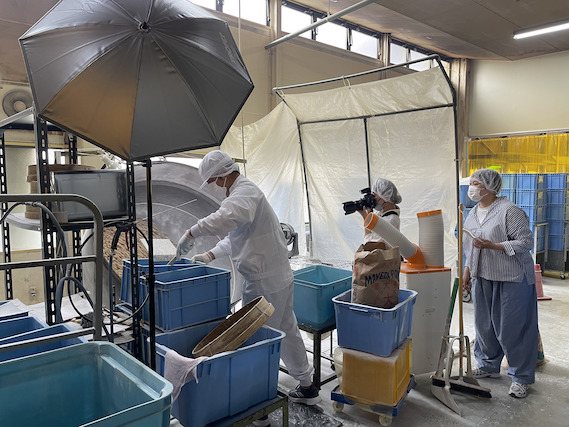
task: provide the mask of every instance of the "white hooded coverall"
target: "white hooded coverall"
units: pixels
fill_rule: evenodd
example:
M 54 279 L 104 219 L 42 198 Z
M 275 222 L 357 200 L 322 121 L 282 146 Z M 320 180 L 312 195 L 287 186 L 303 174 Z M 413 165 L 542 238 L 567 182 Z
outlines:
M 277 216 L 260 189 L 246 177 L 239 175 L 229 190 L 229 196 L 222 201 L 219 210 L 199 220 L 190 230 L 194 238 L 206 235 L 229 234 L 211 250 L 216 259 L 229 254 L 245 281 L 243 292 L 243 305 L 260 296 L 264 296 L 276 309 L 266 324 L 287 334 L 281 345 L 281 357 L 290 374 L 304 386 L 310 385 L 313 370 L 308 361 L 304 345 L 293 309 L 293 275 L 290 267 L 285 239 Z

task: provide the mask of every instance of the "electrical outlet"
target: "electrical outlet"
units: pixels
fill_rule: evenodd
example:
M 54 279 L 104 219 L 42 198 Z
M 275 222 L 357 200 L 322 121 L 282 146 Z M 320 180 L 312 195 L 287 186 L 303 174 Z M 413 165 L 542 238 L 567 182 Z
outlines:
M 29 293 L 30 299 L 35 299 L 37 295 L 37 291 L 36 287 L 33 287 L 33 286 L 29 288 Z

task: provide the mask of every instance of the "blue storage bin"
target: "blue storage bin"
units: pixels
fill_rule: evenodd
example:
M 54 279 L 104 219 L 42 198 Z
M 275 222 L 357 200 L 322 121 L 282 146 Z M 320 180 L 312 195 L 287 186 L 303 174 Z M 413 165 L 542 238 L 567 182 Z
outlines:
M 546 192 L 546 204 L 566 204 L 569 199 L 569 190 L 559 189 L 548 189 Z
M 565 189 L 569 188 L 569 174 L 565 173 L 556 173 L 552 174 L 546 174 L 546 189 Z
M 123 259 L 123 266 L 121 282 L 121 300 L 128 303 L 132 303 L 131 271 L 131 264 L 129 259 Z M 183 258 L 169 266 L 167 261 L 154 261 L 154 270 L 155 274 L 175 270 L 182 268 L 186 268 L 192 265 L 197 265 L 185 258 Z M 148 273 L 149 269 L 149 259 L 138 259 L 138 272 L 140 277 L 143 277 L 143 274 Z M 138 282 L 140 286 L 140 278 Z M 142 303 L 142 298 L 139 302 Z
M 417 291 L 399 289 L 399 304 L 390 309 L 386 309 L 351 303 L 351 290 L 333 298 L 335 310 L 338 341 L 339 346 L 374 354 L 383 357 L 389 356 L 395 348 L 399 347 L 411 333 L 413 308 L 417 295 Z
M 0 362 L 52 350 L 87 342 L 86 338 L 82 337 L 73 338 L 46 343 L 38 343 L 38 345 L 31 347 L 22 348 L 0 353 Z M 75 330 L 70 324 L 63 323 L 31 331 L 1 339 L 0 340 L 0 345 L 18 342 L 68 332 Z
M 525 211 L 529 218 L 529 222 L 542 222 L 546 220 L 546 206 L 542 206 L 528 205 L 530 206 L 522 205 L 518 206 Z
M 294 276 L 294 303 L 293 308 L 298 322 L 316 329 L 335 323 L 334 305 L 331 299 L 351 288 L 352 278 L 352 271 L 321 265 L 314 265 L 293 272 Z
M 0 339 L 28 332 L 39 329 L 45 328 L 49 325 L 43 321 L 33 316 L 22 317 L 9 319 L 0 322 Z
M 7 426 L 15 424 L 31 426 L 36 425 L 64 427 L 68 426 L 93 425 L 110 426 L 127 425 L 145 427 L 169 426 L 172 385 L 159 375 L 113 344 L 104 342 L 89 342 L 0 363 L 0 397 L 2 404 L 0 415 L 0 425 Z
M 515 203 L 520 206 L 522 205 L 526 206 L 530 205 L 541 206 L 545 205 L 545 190 L 521 190 L 517 189 L 515 195 Z
M 502 190 L 506 189 L 507 190 L 515 190 L 516 188 L 516 182 L 517 174 L 513 173 L 515 174 L 501 174 L 502 182 Z
M 220 268 L 201 265 L 163 272 L 155 275 L 155 323 L 157 327 L 165 331 L 176 329 L 225 317 L 230 311 L 230 272 Z M 148 285 L 144 279 L 141 283 L 141 303 L 145 299 L 148 293 Z M 149 305 L 147 302 L 142 311 L 143 319 L 149 322 Z
M 459 187 L 460 193 L 459 191 L 460 199 L 460 203 L 462 203 L 465 207 L 466 208 L 471 208 L 475 206 L 476 202 L 472 201 L 468 196 L 468 190 L 469 186 L 467 185 L 460 185 Z
M 545 180 L 545 174 L 525 174 L 521 173 L 517 174 L 516 181 L 516 190 L 544 190 L 546 185 Z
M 197 368 L 197 381 L 191 381 L 182 387 L 178 399 L 173 403 L 171 413 L 183 426 L 202 426 L 238 413 L 259 403 L 276 397 L 277 391 L 281 341 L 286 336 L 283 332 L 264 326 L 236 350 L 217 354 L 200 363 Z M 162 334 L 156 335 L 156 362 L 157 372 L 164 375 L 165 353 L 170 349 L 185 357 L 192 357 L 192 349 L 222 321 L 214 321 Z
M 511 201 L 514 203 L 516 202 L 516 190 L 514 189 L 502 189 L 498 196 L 505 196 Z
M 11 299 L 13 300 L 0 301 L 0 320 L 7 320 L 12 318 L 23 317 L 27 316 L 29 312 L 26 305 L 17 299 Z
M 555 220 L 569 220 L 569 205 L 557 204 L 548 204 L 546 207 L 546 217 L 548 221 Z
M 563 251 L 564 249 L 564 240 L 565 236 L 563 235 L 559 235 L 549 234 L 548 237 L 548 249 L 553 250 L 559 251 Z

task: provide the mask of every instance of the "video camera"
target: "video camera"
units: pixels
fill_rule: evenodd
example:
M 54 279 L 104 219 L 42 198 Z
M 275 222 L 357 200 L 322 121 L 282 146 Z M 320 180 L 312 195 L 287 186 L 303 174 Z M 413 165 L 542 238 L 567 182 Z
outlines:
M 376 205 L 377 202 L 369 187 L 361 190 L 360 192 L 365 195 L 361 199 L 357 201 L 353 201 L 343 202 L 343 208 L 346 215 L 353 213 L 357 211 L 362 210 L 366 207 L 373 209 Z

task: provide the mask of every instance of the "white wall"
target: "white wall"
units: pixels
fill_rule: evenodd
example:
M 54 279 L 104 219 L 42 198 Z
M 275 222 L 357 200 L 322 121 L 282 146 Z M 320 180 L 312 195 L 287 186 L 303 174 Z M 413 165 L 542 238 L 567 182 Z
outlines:
M 471 73 L 471 94 L 469 136 L 473 137 L 506 135 L 513 133 L 569 129 L 569 110 L 568 106 L 569 82 L 569 51 L 511 62 L 493 61 L 473 61 Z

